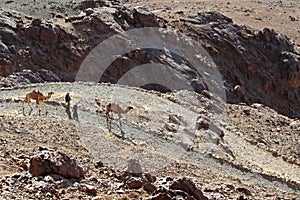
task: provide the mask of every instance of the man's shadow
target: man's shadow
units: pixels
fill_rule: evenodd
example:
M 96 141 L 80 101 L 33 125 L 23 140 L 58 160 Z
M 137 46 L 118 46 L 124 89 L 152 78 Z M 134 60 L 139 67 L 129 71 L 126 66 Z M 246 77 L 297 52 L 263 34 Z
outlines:
M 72 109 L 73 115 L 73 119 L 79 122 L 78 111 L 78 106 L 79 105 L 75 104 Z

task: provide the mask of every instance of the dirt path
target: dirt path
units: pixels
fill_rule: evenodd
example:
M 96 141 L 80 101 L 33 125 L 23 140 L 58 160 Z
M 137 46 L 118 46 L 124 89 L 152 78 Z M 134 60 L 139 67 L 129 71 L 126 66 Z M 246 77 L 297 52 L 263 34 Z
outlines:
M 63 102 L 65 93 L 70 91 L 73 105 L 77 103 L 78 108 L 77 111 L 78 118 L 77 125 L 77 130 L 85 147 L 89 150 L 96 160 L 100 159 L 107 164 L 117 169 L 125 169 L 130 159 L 135 159 L 139 160 L 142 167 L 145 171 L 156 171 L 171 164 L 175 161 L 187 162 L 196 166 L 200 169 L 210 169 L 212 173 L 235 178 L 246 184 L 266 187 L 285 192 L 291 192 L 300 191 L 299 187 L 291 184 L 291 181 L 300 184 L 300 169 L 295 165 L 288 164 L 278 157 L 273 157 L 268 153 L 246 142 L 242 139 L 229 132 L 225 132 L 225 141 L 234 153 L 237 159 L 233 162 L 219 160 L 196 149 L 192 151 L 187 151 L 187 147 L 188 143 L 182 137 L 166 137 L 163 133 L 164 127 L 170 115 L 180 115 L 188 124 L 197 117 L 196 113 L 165 98 L 139 89 L 96 84 L 91 84 L 68 83 L 60 84 L 42 84 L 8 90 L 1 90 L 1 100 L 0 107 L 2 115 L 23 116 L 21 103 L 17 100 L 24 98 L 25 94 L 36 88 L 45 94 L 49 91 L 54 91 L 55 93 L 51 101 L 47 105 L 49 111 L 48 118 L 69 119 L 66 109 L 59 103 Z M 118 120 L 113 120 L 111 124 L 111 132 L 107 131 L 109 127 L 103 114 L 97 114 L 94 102 L 95 98 L 101 99 L 103 105 L 112 99 L 117 102 L 126 102 L 134 107 L 133 111 L 128 113 L 122 120 L 122 129 L 124 138 L 123 139 Z M 31 115 L 39 117 L 36 109 L 34 109 Z M 25 108 L 25 114 L 28 114 L 30 108 Z M 239 167 L 235 163 L 240 163 L 246 167 Z M 118 94 L 125 94 L 117 96 L 113 93 L 117 91 Z M 127 105 L 123 104 L 120 106 L 124 107 Z M 71 108 L 71 118 L 73 113 Z M 17 99 L 16 102 L 11 99 Z

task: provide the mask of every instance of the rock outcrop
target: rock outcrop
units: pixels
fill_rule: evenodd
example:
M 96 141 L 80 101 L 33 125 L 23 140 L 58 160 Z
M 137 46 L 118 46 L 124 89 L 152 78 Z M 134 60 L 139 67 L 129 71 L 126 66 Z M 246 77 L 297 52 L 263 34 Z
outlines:
M 153 14 L 142 8 L 138 8 L 131 10 L 119 5 L 114 5 L 108 2 L 100 1 L 84 1 L 79 8 L 83 10 L 79 15 L 68 17 L 64 20 L 68 25 L 73 27 L 73 31 L 68 28 L 58 24 L 29 17 L 24 18 L 7 12 L 0 12 L 0 76 L 5 77 L 24 70 L 30 70 L 34 73 L 40 70 L 47 70 L 52 72 L 60 79 L 50 80 L 46 80 L 40 79 L 41 82 L 48 81 L 74 81 L 76 73 L 85 57 L 91 49 L 110 36 L 117 33 L 128 29 L 146 26 L 158 26 L 160 19 Z M 11 84 L 2 84 L 2 86 L 9 86 L 21 83 L 11 81 Z
M 37 176 L 53 174 L 57 174 L 66 178 L 75 178 L 79 179 L 84 177 L 84 171 L 82 167 L 78 166 L 76 161 L 65 154 L 60 152 L 58 152 L 43 148 L 40 148 L 41 152 L 34 156 L 30 159 L 29 171 L 32 175 L 33 176 Z
M 227 94 L 227 100 L 231 103 L 245 102 L 250 104 L 253 103 L 261 103 L 273 108 L 278 112 L 293 117 L 299 117 L 300 111 L 300 92 L 299 88 L 300 72 L 300 54 L 295 48 L 292 42 L 287 37 L 267 28 L 260 31 L 251 29 L 250 27 L 235 25 L 232 20 L 217 12 L 207 12 L 181 19 L 177 22 L 173 22 L 172 26 L 183 30 L 186 34 L 190 35 L 199 41 L 210 54 L 213 59 L 218 66 L 224 78 Z

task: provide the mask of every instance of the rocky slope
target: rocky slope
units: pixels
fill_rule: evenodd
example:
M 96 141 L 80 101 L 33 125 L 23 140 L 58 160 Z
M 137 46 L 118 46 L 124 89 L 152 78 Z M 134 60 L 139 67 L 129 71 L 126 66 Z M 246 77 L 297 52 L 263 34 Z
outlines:
M 267 199 L 280 198 L 297 199 L 300 186 L 299 168 L 300 164 L 299 151 L 299 140 L 300 122 L 278 114 L 273 110 L 260 104 L 255 104 L 250 107 L 245 105 L 228 105 L 226 117 L 220 121 L 213 120 L 209 109 L 210 99 L 192 92 L 182 92 L 164 94 L 116 85 L 71 83 L 59 83 L 55 84 L 41 84 L 6 90 L 1 89 L 2 98 L 0 104 L 2 112 L 1 119 L 1 155 L 1 198 L 47 198 L 52 199 L 75 198 L 98 199 L 135 198 L 139 197 L 152 199 L 167 198 L 177 196 L 201 199 L 198 195 L 203 195 L 209 199 Z M 96 113 L 97 109 L 103 110 L 95 104 L 95 97 L 104 106 L 112 97 L 113 90 L 130 96 L 130 105 L 134 107 L 122 121 L 121 130 L 116 115 L 109 125 L 103 113 Z M 30 116 L 28 107 L 23 112 L 20 98 L 33 89 L 56 92 L 47 104 L 49 113 L 46 117 L 43 109 L 40 117 L 35 107 Z M 72 109 L 68 111 L 63 105 L 65 91 L 71 91 Z M 209 121 L 197 119 L 200 112 L 202 119 L 211 120 L 219 129 L 206 128 Z M 125 108 L 124 98 L 113 100 Z M 82 168 L 84 172 L 84 177 L 78 175 Z

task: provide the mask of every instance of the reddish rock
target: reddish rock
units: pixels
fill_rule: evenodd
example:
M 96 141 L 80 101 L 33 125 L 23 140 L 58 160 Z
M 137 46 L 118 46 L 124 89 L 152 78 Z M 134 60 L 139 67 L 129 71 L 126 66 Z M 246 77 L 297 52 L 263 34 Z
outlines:
M 250 190 L 246 189 L 248 188 L 239 187 L 235 189 L 239 192 L 241 192 L 248 196 L 251 196 L 251 194 Z
M 143 186 L 143 182 L 137 178 L 133 177 L 132 177 L 126 181 L 126 185 L 128 189 L 138 189 L 142 187 Z
M 77 164 L 75 160 L 70 158 L 70 157 L 63 153 L 50 150 L 43 150 L 34 156 L 30 159 L 29 171 L 32 175 L 33 176 L 37 176 L 53 174 L 57 174 L 67 178 L 82 178 L 84 177 L 84 173 L 83 169 L 79 166 Z
M 185 192 L 192 196 L 198 200 L 207 200 L 207 199 L 203 194 L 201 190 L 196 187 L 194 183 L 190 180 L 184 177 L 184 178 L 178 180 L 173 182 L 170 186 L 170 189 L 176 190 L 180 190 Z
M 143 185 L 143 189 L 147 192 L 151 194 L 152 193 L 156 190 L 157 190 L 157 188 L 154 184 L 150 183 L 146 183 Z

